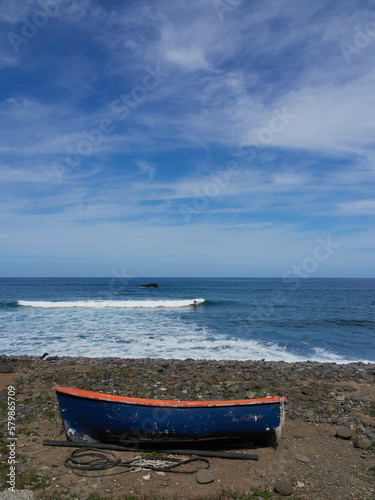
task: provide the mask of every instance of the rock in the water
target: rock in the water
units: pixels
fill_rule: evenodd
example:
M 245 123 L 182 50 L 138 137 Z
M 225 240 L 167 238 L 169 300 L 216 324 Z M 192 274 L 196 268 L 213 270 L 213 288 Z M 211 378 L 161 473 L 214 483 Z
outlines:
M 355 446 L 358 448 L 366 450 L 367 449 L 371 447 L 372 443 L 370 440 L 364 437 L 360 437 L 356 439 Z
M 353 435 L 353 431 L 349 428 L 346 426 L 341 426 L 337 428 L 336 432 L 336 436 L 341 438 L 344 439 L 350 439 Z
M 275 483 L 274 487 L 274 491 L 284 496 L 290 496 L 293 492 L 294 489 L 292 484 L 288 481 L 280 480 Z
M 210 483 L 214 481 L 214 477 L 213 475 L 209 470 L 205 469 L 201 469 L 197 472 L 196 476 L 197 482 L 200 484 L 206 484 Z
M 300 454 L 296 454 L 295 457 L 298 461 L 305 463 L 309 463 L 310 462 L 310 458 L 304 455 Z

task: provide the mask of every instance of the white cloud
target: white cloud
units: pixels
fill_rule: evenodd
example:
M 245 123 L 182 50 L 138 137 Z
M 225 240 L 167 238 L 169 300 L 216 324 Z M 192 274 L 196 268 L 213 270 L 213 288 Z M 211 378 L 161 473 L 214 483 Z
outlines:
M 3 20 L 9 23 L 17 23 L 26 17 L 32 12 L 36 5 L 36 0 L 24 0 L 21 2 L 7 2 L 5 1 L 0 4 L 0 15 Z
M 375 199 L 366 199 L 364 200 L 359 200 L 348 202 L 338 204 L 339 212 L 343 215 L 350 215 L 354 216 L 367 215 L 375 215 Z
M 284 98 L 283 103 L 295 116 L 280 134 L 274 134 L 274 144 L 280 146 L 324 151 L 328 152 L 343 151 L 361 153 L 368 144 L 372 141 L 373 135 L 372 131 L 375 126 L 375 117 L 372 110 L 375 105 L 375 95 L 373 91 L 375 80 L 375 71 L 373 74 L 341 86 L 331 84 L 313 89 L 306 87 L 297 92 L 292 92 Z
M 150 179 L 151 179 L 154 177 L 156 168 L 155 165 L 143 160 L 137 160 L 137 164 L 141 172 L 142 173 L 147 174 Z
M 31 183 L 54 183 L 59 182 L 52 168 L 14 168 L 0 165 L 0 172 L 1 180 L 4 184 L 7 183 L 14 183 L 16 184 L 33 182 Z
M 286 266 L 287 258 L 297 259 L 293 244 L 303 253 L 308 250 L 299 242 L 306 236 L 305 244 L 318 233 L 319 225 L 349 232 L 354 228 L 345 226 L 345 216 L 355 214 L 364 247 L 369 240 L 367 215 L 373 215 L 375 102 L 374 39 L 347 63 L 339 43 L 351 43 L 357 27 L 364 27 L 368 21 L 369 10 L 350 1 L 303 4 L 285 0 L 253 3 L 241 2 L 221 22 L 211 1 L 117 3 L 63 0 L 53 20 L 40 30 L 16 57 L 6 39 L 0 42 L 0 52 L 9 65 L 17 66 L 17 73 L 7 72 L 2 85 L 4 100 L 0 103 L 3 164 L 0 168 L 4 188 L 1 194 L 3 219 L 19 234 L 13 241 L 10 235 L 6 244 L 20 256 L 29 238 L 35 255 L 59 250 L 49 239 L 51 230 L 71 259 L 82 252 L 72 245 L 80 236 L 92 259 L 107 252 L 117 258 L 126 243 L 130 257 L 140 263 L 146 234 L 151 234 L 160 267 L 163 253 L 167 259 L 186 257 L 192 270 L 199 255 L 205 259 L 199 265 L 202 272 L 211 255 L 217 255 L 218 269 L 237 263 L 247 270 L 246 252 L 263 270 L 262 255 L 268 256 L 276 273 L 278 257 Z M 31 18 L 42 3 L 25 1 L 1 5 L 5 30 L 20 32 L 24 16 Z M 88 154 L 82 154 L 76 167 L 66 166 L 68 151 L 81 149 L 88 133 L 97 128 L 103 119 L 111 119 L 116 129 L 97 140 Z M 206 199 L 188 226 L 178 210 L 181 202 L 196 208 L 199 196 Z M 156 87 L 144 89 L 144 80 L 149 68 L 160 68 L 164 75 Z M 128 106 L 129 114 L 123 120 L 110 108 L 115 99 Z M 251 162 L 239 154 L 239 146 L 246 143 L 257 151 Z M 225 180 L 225 167 L 231 159 L 241 166 L 238 173 Z M 112 251 L 108 243 L 120 233 L 119 242 Z M 56 176 L 55 163 L 65 170 L 61 180 Z M 303 227 L 289 225 L 291 220 L 303 220 Z M 260 243 L 255 249 L 254 238 Z
M 186 48 L 180 48 L 170 49 L 166 51 L 165 56 L 168 61 L 179 65 L 183 67 L 189 71 L 193 71 L 199 69 L 210 69 L 209 65 L 206 60 L 203 50 L 197 47 L 190 47 Z

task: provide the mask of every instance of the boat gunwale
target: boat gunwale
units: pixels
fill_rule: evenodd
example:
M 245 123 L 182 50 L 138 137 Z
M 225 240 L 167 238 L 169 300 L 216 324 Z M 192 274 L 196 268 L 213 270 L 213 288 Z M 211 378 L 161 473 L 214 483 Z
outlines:
M 238 400 L 208 401 L 191 401 L 169 400 L 159 400 L 143 398 L 135 398 L 117 395 L 107 394 L 79 389 L 60 387 L 52 387 L 56 392 L 66 395 L 89 400 L 132 405 L 157 407 L 192 408 L 222 407 L 233 406 L 254 406 L 266 404 L 283 404 L 287 401 L 285 397 L 271 396 L 263 398 Z

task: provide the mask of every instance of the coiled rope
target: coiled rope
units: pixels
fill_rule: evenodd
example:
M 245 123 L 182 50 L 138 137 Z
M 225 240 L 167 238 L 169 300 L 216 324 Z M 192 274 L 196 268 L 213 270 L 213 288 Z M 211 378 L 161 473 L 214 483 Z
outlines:
M 194 457 L 187 459 L 179 459 L 172 457 L 137 457 L 128 461 L 123 461 L 113 453 L 109 451 L 104 452 L 100 449 L 94 448 L 77 449 L 73 451 L 65 461 L 64 465 L 72 470 L 77 476 L 87 476 L 87 474 L 82 474 L 79 472 L 99 471 L 117 467 L 124 468 L 121 471 L 109 474 L 103 474 L 94 476 L 90 474 L 89 477 L 102 477 L 122 474 L 126 472 L 145 470 L 152 470 L 162 472 L 188 474 L 196 473 L 199 469 L 189 470 L 180 470 L 178 469 L 190 463 L 199 462 L 206 464 L 202 468 L 209 469 L 210 463 L 207 459 L 199 457 Z

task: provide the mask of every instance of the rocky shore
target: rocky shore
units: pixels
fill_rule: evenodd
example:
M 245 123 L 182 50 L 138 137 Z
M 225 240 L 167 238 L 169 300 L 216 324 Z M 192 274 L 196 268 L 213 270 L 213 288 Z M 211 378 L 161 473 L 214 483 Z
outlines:
M 375 365 L 358 363 L 345 364 L 306 362 L 295 363 L 262 361 L 223 361 L 162 359 L 76 358 L 47 356 L 43 359 L 29 356 L 0 356 L 0 389 L 2 445 L 1 455 L 2 490 L 6 491 L 9 453 L 6 443 L 8 419 L 7 415 L 8 387 L 13 386 L 16 392 L 17 474 L 17 490 L 28 489 L 33 498 L 69 499 L 134 498 L 277 498 L 281 496 L 303 499 L 372 499 L 375 495 Z M 259 455 L 259 462 L 233 461 L 214 458 L 210 462 L 211 482 L 207 484 L 198 483 L 196 477 L 189 475 L 134 472 L 117 476 L 90 478 L 76 476 L 64 466 L 64 461 L 71 450 L 41 445 L 44 439 L 65 439 L 53 386 L 64 386 L 128 396 L 161 399 L 195 400 L 243 399 L 283 394 L 287 399 L 287 418 L 278 447 L 260 446 L 256 451 Z M 129 458 L 136 455 L 121 452 L 121 456 Z

